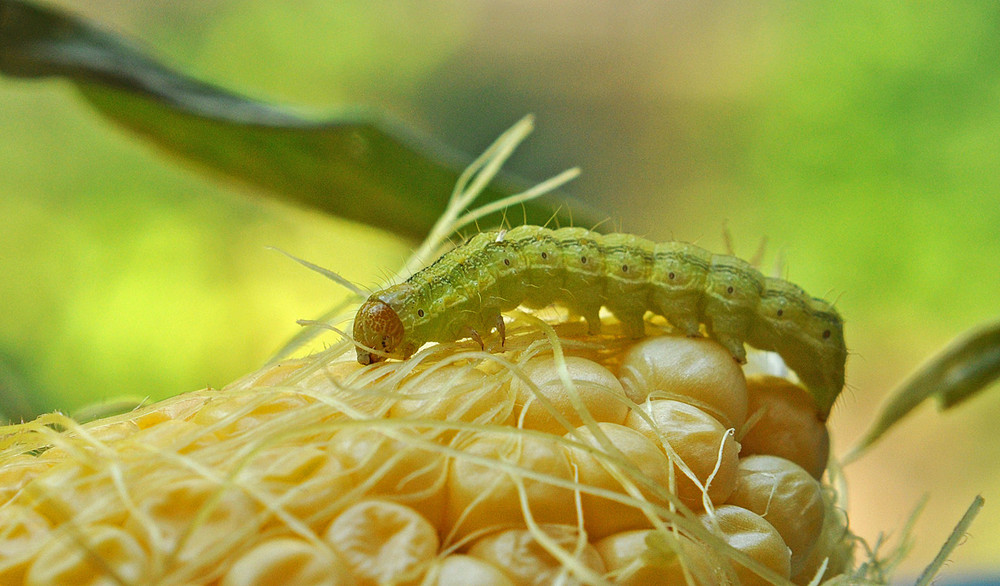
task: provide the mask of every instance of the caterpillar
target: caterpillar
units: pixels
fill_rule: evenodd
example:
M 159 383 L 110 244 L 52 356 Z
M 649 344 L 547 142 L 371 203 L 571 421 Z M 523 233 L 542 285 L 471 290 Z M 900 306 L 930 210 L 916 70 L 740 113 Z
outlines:
M 644 315 L 648 311 L 664 316 L 671 325 L 688 336 L 700 336 L 703 323 L 708 334 L 729 350 L 739 363 L 746 363 L 745 344 L 778 353 L 813 395 L 821 418 L 825 420 L 844 385 L 846 354 L 842 318 L 829 302 L 809 296 L 801 288 L 785 280 L 764 276 L 749 263 L 734 256 L 715 254 L 692 244 L 674 241 L 659 243 L 624 233 L 601 234 L 581 228 L 548 229 L 536 226 L 521 226 L 510 230 L 481 232 L 402 283 L 374 293 L 358 308 L 353 329 L 359 363 L 368 364 L 390 358 L 406 359 L 426 342 L 445 342 L 471 337 L 482 343 L 478 333 L 495 329 L 504 336 L 502 313 L 521 305 L 540 309 L 558 301 L 585 319 L 592 334 L 600 330 L 599 308 L 606 307 L 619 319 L 626 334 L 637 339 L 644 334 Z

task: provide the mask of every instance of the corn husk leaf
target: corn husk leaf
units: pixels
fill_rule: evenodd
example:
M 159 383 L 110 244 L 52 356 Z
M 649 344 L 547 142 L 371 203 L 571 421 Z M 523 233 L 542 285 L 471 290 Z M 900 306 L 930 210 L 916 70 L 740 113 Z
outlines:
M 406 129 L 376 112 L 357 107 L 319 118 L 240 95 L 171 70 L 116 35 L 80 19 L 49 9 L 14 0 L 0 0 L 0 73 L 19 78 L 64 77 L 75 84 L 85 99 L 106 117 L 169 152 L 202 168 L 262 189 L 271 196 L 372 225 L 413 240 L 424 238 L 446 206 L 453 186 L 471 158 Z M 580 202 L 552 195 L 540 200 L 523 202 L 515 214 L 529 223 L 544 223 L 552 218 L 592 225 L 604 217 Z M 530 185 L 507 175 L 484 188 L 482 201 L 497 201 Z M 503 212 L 497 211 L 481 221 L 498 224 Z
M 995 322 L 969 331 L 957 339 L 903 382 L 881 409 L 876 421 L 847 457 L 844 462 L 854 461 L 890 429 L 926 399 L 935 396 L 941 410 L 950 409 L 986 389 L 1000 377 L 1000 322 Z

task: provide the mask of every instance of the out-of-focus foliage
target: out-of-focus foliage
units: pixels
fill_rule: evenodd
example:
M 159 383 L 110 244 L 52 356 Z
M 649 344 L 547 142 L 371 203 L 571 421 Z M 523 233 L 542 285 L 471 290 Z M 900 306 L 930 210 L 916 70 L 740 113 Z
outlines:
M 85 98 L 104 115 L 166 149 L 208 169 L 264 189 L 275 196 L 416 239 L 424 237 L 445 209 L 447 198 L 467 160 L 428 139 L 418 137 L 371 112 L 356 109 L 325 120 L 313 120 L 268 103 L 252 100 L 172 71 L 111 34 L 70 16 L 17 0 L 0 0 L 0 72 L 20 78 L 65 77 L 76 84 Z M 541 224 L 559 212 L 559 207 L 535 200 L 523 203 L 526 220 Z M 498 179 L 487 186 L 482 199 L 495 200 L 516 190 L 511 182 Z M 496 213 L 483 221 L 497 223 Z M 575 202 L 564 202 L 566 206 L 583 207 Z
M 1000 87 L 1000 11 L 987 2 L 921 5 L 861 3 L 623 2 L 299 2 L 294 9 L 258 0 L 157 2 L 61 0 L 54 3 L 139 41 L 174 68 L 246 95 L 322 110 L 360 104 L 385 112 L 466 152 L 478 152 L 513 121 L 533 111 L 538 129 L 509 167 L 523 177 L 540 178 L 579 164 L 584 173 L 567 191 L 592 203 L 609 202 L 613 224 L 656 239 L 678 237 L 721 252 L 723 224 L 735 235 L 736 253 L 749 257 L 763 235 L 770 241 L 765 269 L 782 257 L 782 274 L 820 296 L 834 298 L 847 323 L 849 385 L 831 418 L 835 452 L 842 454 L 867 428 L 885 393 L 957 334 L 997 317 L 996 291 L 1000 291 L 1000 115 L 995 88 Z M 62 81 L 26 82 L 0 81 L 0 272 L 0 344 L 26 370 L 46 409 L 136 393 L 170 394 L 210 384 L 218 386 L 255 367 L 295 331 L 294 319 L 319 316 L 340 294 L 325 281 L 262 247 L 271 244 L 371 286 L 398 267 L 407 245 L 339 221 L 246 198 L 238 186 L 209 182 L 106 123 Z M 929 561 L 975 494 L 1000 493 L 1000 445 L 993 437 L 1000 399 L 996 393 L 973 399 L 942 415 L 920 408 L 846 472 L 851 482 L 851 526 L 868 538 L 901 525 L 922 494 L 932 495 L 905 567 L 916 573 Z M 988 503 L 940 581 L 963 572 L 995 570 L 1000 511 Z
M 890 429 L 928 398 L 935 397 L 941 410 L 949 409 L 966 401 L 990 387 L 1000 376 L 1000 323 L 994 323 L 965 334 L 915 372 L 893 394 L 882 408 L 875 422 L 844 460 L 852 461 L 868 449 Z

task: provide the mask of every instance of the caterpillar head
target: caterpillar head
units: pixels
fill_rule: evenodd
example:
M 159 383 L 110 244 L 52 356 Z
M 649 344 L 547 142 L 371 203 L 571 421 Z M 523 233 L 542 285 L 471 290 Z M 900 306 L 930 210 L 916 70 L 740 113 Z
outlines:
M 357 347 L 357 359 L 360 364 L 365 365 L 382 361 L 388 356 L 408 357 L 409 353 L 400 347 L 404 337 L 405 329 L 396 311 L 386 302 L 373 295 L 359 309 L 355 318 L 353 335 L 356 342 L 369 348 L 381 351 L 385 354 L 376 354 L 361 347 Z

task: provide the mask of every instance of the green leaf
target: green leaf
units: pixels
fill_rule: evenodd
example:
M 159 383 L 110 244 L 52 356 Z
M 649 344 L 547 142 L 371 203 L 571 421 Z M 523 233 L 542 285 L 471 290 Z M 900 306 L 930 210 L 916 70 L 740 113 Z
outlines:
M 15 0 L 0 0 L 0 73 L 27 78 L 62 76 L 76 84 L 86 99 L 102 114 L 171 152 L 211 170 L 264 189 L 277 197 L 417 239 L 424 237 L 444 208 L 461 171 L 471 159 L 418 135 L 372 112 L 361 109 L 348 110 L 330 119 L 314 120 L 286 108 L 250 99 L 172 71 L 113 34 L 74 17 Z M 578 201 L 553 196 L 526 203 L 512 214 L 519 220 L 524 216 L 529 223 L 546 223 L 555 212 L 564 223 L 574 217 L 577 224 L 592 225 L 606 217 Z M 528 183 L 505 176 L 483 193 L 484 202 L 494 201 L 524 188 Z M 499 223 L 500 212 L 484 220 L 485 224 Z
M 0 349 L 0 426 L 13 422 L 32 419 L 37 413 L 32 402 L 32 398 L 37 395 L 37 388 L 29 379 L 28 374 L 29 370 L 16 356 L 5 349 Z
M 877 440 L 890 428 L 926 399 L 933 396 L 937 398 L 941 410 L 946 410 L 972 397 L 1000 378 L 1000 321 L 972 330 L 956 340 L 902 383 L 883 407 L 875 423 L 846 458 L 845 462 L 854 460 Z

